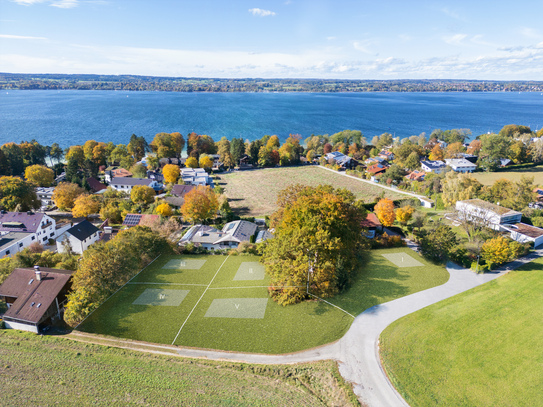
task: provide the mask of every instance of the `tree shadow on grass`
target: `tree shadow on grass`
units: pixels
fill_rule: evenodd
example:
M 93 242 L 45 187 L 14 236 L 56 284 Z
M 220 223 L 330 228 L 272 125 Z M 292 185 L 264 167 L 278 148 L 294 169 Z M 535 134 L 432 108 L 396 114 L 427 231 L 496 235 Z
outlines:
M 311 314 L 316 315 L 322 315 L 330 311 L 331 309 L 331 307 L 327 304 L 322 301 L 318 300 L 317 303 L 317 304 L 313 310 L 312 310 Z

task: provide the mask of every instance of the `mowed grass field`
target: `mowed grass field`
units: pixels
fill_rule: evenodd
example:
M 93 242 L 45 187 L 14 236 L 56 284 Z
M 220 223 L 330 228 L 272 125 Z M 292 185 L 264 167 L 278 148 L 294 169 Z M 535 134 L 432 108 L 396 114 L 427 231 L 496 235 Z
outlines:
M 374 305 L 444 283 L 448 278 L 448 272 L 442 267 L 429 264 L 408 248 L 375 250 L 366 254 L 365 265 L 355 277 L 352 288 L 328 300 L 348 313 L 320 301 L 310 301 L 284 307 L 269 299 L 267 289 L 269 278 L 258 274 L 258 256 L 225 256 L 211 255 L 189 256 L 162 256 L 106 302 L 78 327 L 81 331 L 162 344 L 246 352 L 276 354 L 298 351 L 329 343 L 341 338 L 349 328 L 355 315 Z M 404 253 L 422 262 L 418 267 L 399 267 L 382 257 L 387 253 Z M 188 267 L 193 260 L 204 261 L 200 269 L 166 268 L 174 262 L 185 261 Z M 156 296 L 157 304 L 146 303 L 140 299 L 147 294 Z M 159 302 L 182 298 L 181 302 L 169 305 Z M 162 300 L 158 297 L 162 293 L 166 297 Z M 254 275 L 248 272 L 254 268 Z
M 2 406 L 11 406 L 193 406 L 355 406 L 359 405 L 350 386 L 343 381 L 334 362 L 330 361 L 292 365 L 276 365 L 272 366 L 217 362 L 149 354 L 106 346 L 82 343 L 52 336 L 42 336 L 10 330 L 0 330 L 0 383 L 2 387 Z
M 301 184 L 311 186 L 316 186 L 322 184 L 329 184 L 337 188 L 345 188 L 351 191 L 360 199 L 369 202 L 384 192 L 386 198 L 396 199 L 407 196 L 389 190 L 344 176 L 340 173 L 335 173 L 316 166 L 305 166 L 301 167 L 274 168 L 248 171 L 243 171 L 220 175 L 217 184 L 225 188 L 225 193 L 233 210 L 241 216 L 262 216 L 272 214 L 277 208 L 276 204 L 278 192 L 293 184 Z
M 396 387 L 411 406 L 543 406 L 543 259 L 538 259 L 502 277 L 407 316 L 390 325 L 382 334 L 380 341 L 382 359 L 386 370 Z
M 472 176 L 484 185 L 492 185 L 496 180 L 504 178 L 509 180 L 515 182 L 519 181 L 522 175 L 530 177 L 534 177 L 534 183 L 537 185 L 543 186 L 543 165 L 532 167 L 515 170 L 496 172 L 480 172 L 472 173 Z

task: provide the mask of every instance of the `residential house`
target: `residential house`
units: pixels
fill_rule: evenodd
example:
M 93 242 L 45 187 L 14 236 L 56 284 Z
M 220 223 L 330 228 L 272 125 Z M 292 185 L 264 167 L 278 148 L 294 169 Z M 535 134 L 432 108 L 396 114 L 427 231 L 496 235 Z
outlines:
M 542 189 L 538 187 L 534 189 L 533 192 L 537 194 L 537 198 L 539 202 L 543 201 L 543 189 Z
M 40 199 L 42 207 L 51 206 L 49 205 L 54 205 L 52 198 L 53 192 L 54 194 L 55 187 L 38 187 L 34 189 L 39 200 Z
M 513 161 L 510 159 L 506 158 L 502 158 L 501 160 L 500 158 L 500 167 L 505 167 L 513 164 Z
M 112 178 L 110 185 L 113 189 L 120 191 L 126 192 L 130 194 L 133 187 L 137 185 L 143 185 L 148 186 L 152 188 L 156 191 L 160 191 L 163 187 L 161 183 L 160 183 L 155 180 L 144 178 L 132 178 L 123 177 L 119 178 Z
M 374 212 L 369 212 L 367 216 L 361 223 L 363 228 L 367 229 L 367 231 L 363 232 L 364 236 L 371 239 L 375 238 L 377 232 L 382 232 L 383 228 L 381 223 L 377 217 Z
M 257 229 L 257 225 L 247 221 L 239 220 L 227 223 L 221 231 L 212 227 L 203 225 L 196 225 L 191 227 L 180 240 L 179 245 L 184 245 L 191 243 L 209 250 L 219 250 L 232 248 L 236 248 L 242 241 L 250 241 L 252 236 L 254 236 Z
M 181 185 L 177 184 L 172 187 L 170 192 L 170 196 L 163 195 L 163 200 L 169 204 L 174 207 L 181 207 L 184 203 L 185 195 L 196 187 L 193 185 Z
M 465 220 L 478 223 L 483 226 L 499 231 L 503 230 L 503 225 L 508 225 L 521 223 L 522 213 L 485 201 L 478 199 L 469 199 L 471 200 L 457 201 L 456 208 L 458 212 L 458 216 L 460 220 Z
M 111 181 L 115 178 L 132 177 L 133 175 L 131 172 L 123 168 L 118 168 L 110 167 L 105 170 L 104 174 L 105 174 L 104 178 L 106 182 L 111 183 Z
M 425 207 L 426 208 L 432 208 L 435 204 L 436 203 L 432 200 L 428 198 L 419 196 L 418 198 L 420 202 L 421 206 Z
M 543 229 L 538 227 L 533 226 L 522 223 L 518 223 L 511 225 L 502 225 L 502 229 L 510 232 L 510 238 L 520 243 L 532 242 L 534 244 L 534 248 L 536 248 L 543 244 Z
M 208 185 L 213 187 L 213 182 L 212 178 L 208 175 L 204 169 L 200 168 L 182 168 L 181 171 L 181 178 L 185 184 L 187 184 L 196 186 L 201 185 L 203 186 Z
M 350 157 L 340 152 L 335 151 L 337 152 L 332 152 L 325 155 L 325 157 L 328 161 L 333 160 L 334 160 L 336 165 L 341 169 L 352 169 L 358 166 L 359 164 L 357 161 Z
M 476 170 L 477 166 L 477 165 L 467 160 L 467 159 L 462 158 L 460 159 L 446 159 L 445 161 L 447 166 L 451 167 L 455 172 L 468 173 L 470 173 Z
M 383 151 L 379 152 L 378 157 L 379 157 L 387 161 L 391 161 L 394 160 L 394 155 L 391 151 L 387 150 L 381 150 Z
M 42 244 L 46 244 L 50 238 L 52 239 L 56 238 L 56 223 L 54 219 L 43 213 L 35 213 L 31 211 L 25 212 L 7 212 L 3 210 L 0 213 L 0 233 L 5 232 L 30 233 L 31 235 L 29 239 L 24 238 L 18 242 L 23 244 L 22 248 L 27 247 L 34 242 L 38 242 Z
M 35 267 L 34 269 L 22 268 L 17 268 L 11 273 L 0 287 L 0 297 L 6 302 L 8 309 L 2 317 L 6 328 L 23 330 L 38 333 L 56 320 L 62 319 L 67 292 L 70 288 L 72 271 Z
M 84 220 L 70 228 L 61 235 L 59 237 L 56 242 L 57 250 L 60 254 L 66 252 L 68 248 L 74 253 L 81 254 L 91 245 L 100 239 L 100 233 L 98 228 L 88 221 Z
M 86 181 L 90 188 L 94 193 L 99 193 L 107 189 L 107 186 L 95 178 L 93 177 L 89 177 Z
M 426 174 L 425 172 L 416 170 L 406 176 L 407 179 L 413 181 L 423 181 Z
M 16 253 L 23 250 L 34 242 L 36 241 L 36 236 L 34 233 L 14 232 L 0 232 L 0 258 L 13 256 Z
M 389 168 L 381 164 L 375 164 L 366 168 L 366 172 L 372 175 L 373 176 L 384 173 Z
M 463 158 L 469 161 L 475 165 L 478 159 L 478 156 L 466 153 L 459 153 L 456 158 Z
M 272 239 L 274 236 L 270 231 L 266 229 L 267 230 L 262 230 L 258 231 L 255 243 L 260 243 L 267 240 Z
M 365 160 L 365 164 L 366 164 L 369 166 L 376 164 L 381 164 L 387 166 L 389 166 L 389 164 L 386 159 L 382 158 L 378 156 L 374 156 L 376 157 L 371 157 Z
M 425 173 L 433 172 L 438 174 L 442 172 L 446 169 L 447 164 L 445 162 L 438 160 L 424 160 L 420 162 L 421 164 L 421 168 Z

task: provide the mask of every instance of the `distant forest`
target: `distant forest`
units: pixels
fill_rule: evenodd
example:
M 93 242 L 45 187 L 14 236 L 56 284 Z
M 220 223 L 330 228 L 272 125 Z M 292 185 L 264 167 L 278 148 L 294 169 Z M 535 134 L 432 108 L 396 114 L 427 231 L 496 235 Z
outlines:
M 79 74 L 75 75 L 61 74 L 22 74 L 0 73 L 0 89 L 46 89 L 107 90 L 148 91 L 191 92 L 376 92 L 480 92 L 489 91 L 528 92 L 532 91 L 539 92 L 543 91 L 543 81 L 490 81 L 468 80 L 345 80 L 323 79 L 261 79 L 257 78 L 235 79 L 166 77 L 127 75 L 93 75 Z

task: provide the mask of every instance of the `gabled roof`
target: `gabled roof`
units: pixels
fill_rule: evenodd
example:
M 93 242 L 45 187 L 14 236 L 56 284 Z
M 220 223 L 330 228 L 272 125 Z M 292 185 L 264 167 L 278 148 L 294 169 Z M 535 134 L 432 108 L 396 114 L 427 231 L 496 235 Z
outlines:
M 387 167 L 382 164 L 374 164 L 366 169 L 367 172 L 375 174 L 382 172 L 385 172 L 387 169 Z
M 381 222 L 379 220 L 375 214 L 376 213 L 370 212 L 369 212 L 366 218 L 361 223 L 362 227 L 370 228 L 374 228 L 382 226 Z
M 533 226 L 522 223 L 517 223 L 513 225 L 502 225 L 504 227 L 512 232 L 516 232 L 534 239 L 543 236 L 543 229 Z
M 155 220 L 160 218 L 159 215 L 149 214 L 127 214 L 124 219 L 123 224 L 125 226 L 131 227 L 145 224 L 146 222 Z
M 196 187 L 192 185 L 181 185 L 177 184 L 172 187 L 172 188 L 170 192 L 171 195 L 174 195 L 179 197 L 183 197 L 189 192 Z
M 132 177 L 133 174 L 129 171 L 123 168 L 118 168 L 111 170 L 111 173 L 112 177 Z
M 26 268 L 17 268 L 8 277 L 0 287 L 0 296 L 14 297 L 17 299 L 6 312 L 3 317 L 36 324 L 40 322 L 49 307 L 68 282 L 72 275 L 73 271 L 46 268 L 40 267 L 41 275 L 41 281 L 37 281 L 35 270 Z
M 425 178 L 426 173 L 422 171 L 415 170 L 406 176 L 407 179 L 414 180 L 421 180 Z
M 254 234 L 257 228 L 256 224 L 251 222 L 242 220 L 230 222 L 224 226 L 222 232 L 227 235 L 221 238 L 215 243 L 219 243 L 222 241 L 237 241 L 238 243 L 244 241 L 249 241 Z
M 0 213 L 0 231 L 11 231 L 22 232 L 35 233 L 40 226 L 44 215 L 43 213 L 26 212 L 9 212 L 5 213 Z
M 98 231 L 100 230 L 87 220 L 85 220 L 67 230 L 66 233 L 70 234 L 80 241 L 83 241 Z
M 139 185 L 143 185 L 150 186 L 151 182 L 152 183 L 156 181 L 150 179 L 144 178 L 132 178 L 120 177 L 116 177 L 111 180 L 110 184 L 115 185 L 128 185 L 132 186 Z
M 88 179 L 87 177 L 87 182 L 90 188 L 95 192 L 99 192 L 99 191 L 107 189 L 107 186 L 100 182 L 95 178 L 93 177 L 89 177 Z
M 446 165 L 446 163 L 442 161 L 438 160 L 434 161 L 430 160 L 423 160 L 422 162 L 421 160 L 421 165 L 424 165 L 429 168 L 433 170 L 437 169 L 441 169 L 445 167 Z

